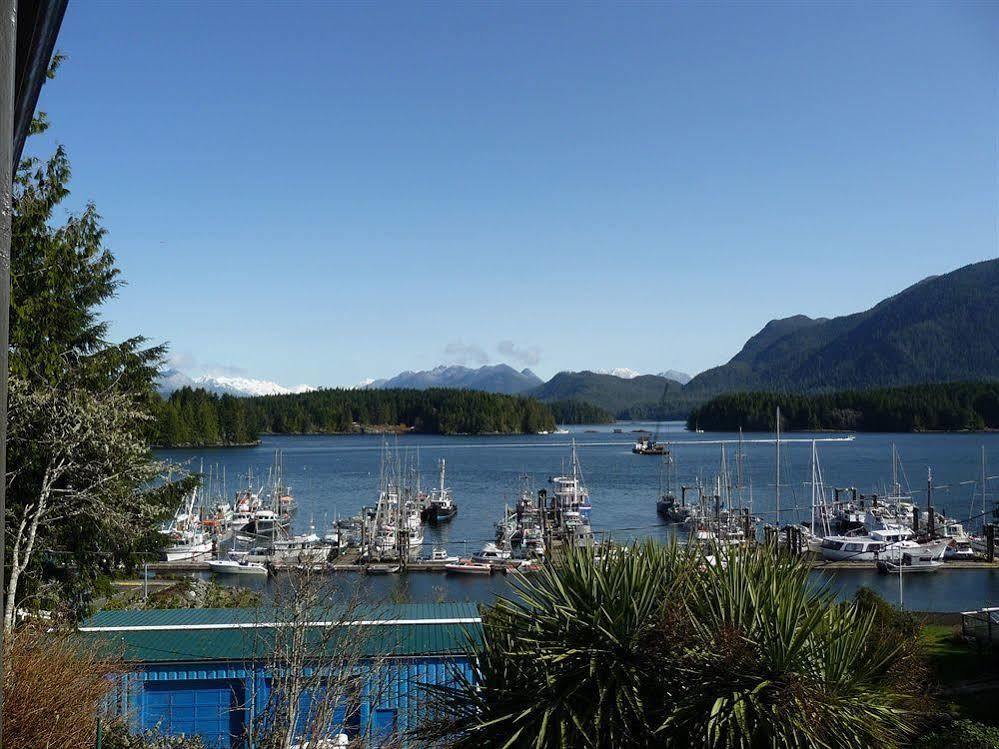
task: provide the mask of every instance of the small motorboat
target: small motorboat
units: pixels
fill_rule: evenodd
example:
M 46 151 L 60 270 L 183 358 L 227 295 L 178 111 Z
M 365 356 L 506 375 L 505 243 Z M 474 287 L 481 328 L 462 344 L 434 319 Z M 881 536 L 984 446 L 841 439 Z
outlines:
M 893 558 L 882 559 L 877 562 L 877 567 L 880 572 L 888 574 L 934 572 L 945 564 L 941 560 L 930 555 L 913 556 L 907 553 L 903 553 L 900 561 L 897 557 Z
M 459 557 L 449 555 L 446 549 L 442 547 L 435 547 L 432 551 L 430 557 L 426 561 L 430 563 L 437 563 L 441 564 L 454 563 L 459 561 Z
M 216 560 L 210 560 L 208 563 L 210 571 L 217 574 L 268 575 L 268 570 L 264 564 L 230 557 L 231 558 Z
M 384 575 L 396 573 L 400 570 L 400 565 L 396 564 L 369 564 L 364 567 L 365 574 L 372 575 Z
M 461 560 L 457 562 L 448 563 L 443 566 L 448 573 L 463 574 L 472 574 L 487 575 L 491 574 L 493 570 L 493 566 L 488 563 L 483 563 L 470 560 Z
M 511 551 L 499 547 L 494 543 L 486 543 L 482 550 L 473 555 L 471 559 L 472 562 L 482 564 L 505 564 L 511 557 Z

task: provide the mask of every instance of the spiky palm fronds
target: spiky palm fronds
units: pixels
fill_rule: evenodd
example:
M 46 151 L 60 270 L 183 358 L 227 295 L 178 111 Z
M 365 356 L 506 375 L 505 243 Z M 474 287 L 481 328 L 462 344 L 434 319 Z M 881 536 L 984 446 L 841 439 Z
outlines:
M 675 545 L 645 543 L 595 561 L 587 552 L 571 551 L 536 575 L 516 582 L 512 595 L 498 601 L 485 616 L 485 641 L 477 654 L 474 679 L 459 688 L 440 692 L 439 709 L 452 718 L 433 735 L 463 747 L 605 747 L 698 746 L 740 749 L 754 747 L 894 747 L 906 737 L 915 721 L 907 682 L 892 674 L 901 643 L 874 636 L 872 615 L 853 605 L 837 603 L 828 589 L 810 581 L 808 566 L 765 550 L 725 552 L 723 565 L 706 566 L 700 556 Z
M 661 727 L 661 734 L 694 745 L 746 749 L 759 746 L 786 748 L 893 747 L 907 736 L 915 722 L 914 697 L 899 689 L 907 681 L 893 673 L 905 643 L 875 637 L 872 614 L 861 613 L 856 606 L 837 603 L 828 586 L 811 581 L 808 566 L 787 557 L 776 557 L 766 549 L 731 552 L 726 564 L 708 568 L 685 603 L 693 630 L 682 665 L 690 687 L 675 704 Z

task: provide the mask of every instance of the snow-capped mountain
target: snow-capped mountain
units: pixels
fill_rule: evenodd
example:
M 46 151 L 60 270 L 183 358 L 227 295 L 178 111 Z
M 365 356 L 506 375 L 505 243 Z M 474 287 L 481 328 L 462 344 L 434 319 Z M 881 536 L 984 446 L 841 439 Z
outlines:
M 686 385 L 692 378 L 692 376 L 684 372 L 671 369 L 658 373 L 658 376 L 678 382 L 682 385 Z
M 606 374 L 625 379 L 633 379 L 643 374 L 630 368 L 614 368 L 610 369 L 591 370 L 598 374 Z M 671 369 L 666 371 L 657 373 L 657 376 L 675 381 L 685 385 L 691 378 L 691 376 L 681 371 Z
M 517 394 L 540 385 L 543 381 L 529 369 L 517 370 L 505 364 L 483 366 L 475 369 L 457 365 L 442 365 L 430 370 L 418 371 L 405 371 L 391 378 L 374 380 L 360 386 L 375 389 L 400 388 L 423 389 L 442 387 L 477 390 L 507 394 Z
M 622 368 L 603 369 L 591 370 L 598 374 L 605 374 L 610 375 L 624 379 L 633 379 L 641 375 L 641 373 L 629 368 Z
M 276 382 L 240 376 L 204 375 L 193 378 L 175 369 L 168 369 L 160 373 L 157 390 L 165 397 L 174 391 L 183 387 L 200 388 L 218 394 L 227 394 L 240 397 L 287 394 L 305 392 L 316 389 L 312 386 L 303 384 L 292 387 L 286 387 Z
M 302 384 L 291 387 L 285 387 L 276 382 L 245 377 L 221 376 L 212 376 L 206 375 L 194 378 L 195 385 L 214 392 L 242 396 L 276 395 L 307 392 L 315 389 L 312 385 Z

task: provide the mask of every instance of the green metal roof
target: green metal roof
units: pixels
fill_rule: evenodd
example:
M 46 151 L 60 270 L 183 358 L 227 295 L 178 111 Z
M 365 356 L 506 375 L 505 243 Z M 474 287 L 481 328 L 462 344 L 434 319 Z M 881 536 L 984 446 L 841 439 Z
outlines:
M 80 634 L 85 642 L 106 649 L 130 662 L 199 661 L 211 660 L 244 661 L 268 657 L 273 653 L 275 641 L 287 631 L 288 613 L 277 609 L 255 608 L 251 609 L 185 609 L 99 612 L 80 626 Z M 310 618 L 309 639 L 316 645 L 318 658 L 323 650 L 333 654 L 341 645 L 341 636 L 354 637 L 366 655 L 414 656 L 465 653 L 471 644 L 481 642 L 481 620 L 476 604 L 453 603 L 449 604 L 393 604 L 381 606 L 367 606 L 362 609 L 316 610 Z M 327 635 L 331 626 L 338 631 L 332 636 Z

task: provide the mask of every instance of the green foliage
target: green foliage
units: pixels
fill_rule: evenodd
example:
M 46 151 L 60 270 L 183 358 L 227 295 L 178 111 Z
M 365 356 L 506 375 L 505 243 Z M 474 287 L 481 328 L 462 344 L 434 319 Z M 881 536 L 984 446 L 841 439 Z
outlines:
M 549 407 L 531 398 L 457 389 L 410 390 L 406 389 L 369 390 L 351 389 L 324 389 L 297 394 L 243 398 L 213 395 L 201 389 L 182 388 L 159 404 L 153 442 L 161 446 L 180 446 L 222 444 L 243 444 L 256 441 L 260 433 L 295 434 L 342 434 L 374 429 L 410 430 L 423 433 L 444 434 L 534 433 L 555 428 L 555 420 Z
M 604 409 L 584 401 L 576 400 L 568 400 L 566 401 L 555 401 L 548 404 L 558 424 L 603 424 L 615 422 L 614 415 Z
M 999 728 L 972 720 L 963 719 L 946 723 L 938 729 L 923 737 L 916 745 L 916 749 L 939 749 L 943 747 L 950 749 L 999 749 Z
M 620 419 L 658 419 L 681 418 L 689 411 L 692 401 L 684 394 L 682 386 L 677 382 L 654 375 L 644 375 L 628 379 L 588 371 L 578 372 L 559 372 L 550 381 L 526 393 L 547 403 L 564 401 L 583 402 L 603 410 Z
M 999 428 L 999 383 L 943 383 L 879 389 L 846 391 L 819 395 L 806 395 L 771 392 L 730 393 L 713 399 L 691 412 L 687 420 L 688 427 L 720 431 L 733 431 L 739 428 L 749 431 L 773 431 L 776 406 L 781 408 L 782 430 L 918 431 L 937 430 L 944 431 L 994 429 Z
M 188 737 L 182 736 L 165 736 L 155 730 L 139 735 L 132 734 L 126 720 L 116 719 L 107 724 L 104 730 L 102 749 L 205 749 L 204 744 L 199 736 Z
M 227 394 L 218 395 L 199 389 L 184 387 L 172 393 L 168 399 L 158 399 L 154 407 L 156 418 L 151 437 L 152 444 L 165 447 L 227 445 L 242 445 L 255 443 L 259 440 L 255 412 L 249 399 L 237 398 Z
M 103 576 L 132 568 L 154 541 L 156 520 L 178 487 L 152 482 L 158 470 L 144 438 L 150 411 L 155 401 L 154 378 L 165 352 L 138 335 L 121 342 L 109 341 L 108 323 L 99 312 L 122 284 L 114 257 L 105 245 L 106 233 L 94 204 L 88 203 L 80 213 L 66 215 L 63 204 L 69 193 L 70 165 L 66 150 L 61 146 L 47 159 L 26 158 L 17 167 L 13 192 L 10 330 L 11 415 L 8 451 L 8 561 L 19 543 L 21 555 L 7 573 L 23 564 L 16 598 L 31 594 L 33 602 L 47 607 L 65 603 L 77 614 L 85 609 L 94 583 Z M 32 535 L 32 525 L 43 497 L 52 500 L 38 521 L 37 536 Z M 33 122 L 32 133 L 43 132 L 49 124 L 43 116 Z M 104 476 L 92 475 L 99 465 Z
M 584 551 L 571 550 L 535 575 L 515 581 L 513 596 L 499 600 L 484 616 L 484 642 L 475 657 L 476 683 L 436 691 L 442 714 L 454 716 L 432 726 L 430 735 L 458 747 L 767 747 L 900 747 L 915 730 L 921 705 L 916 684 L 901 682 L 895 668 L 902 644 L 875 636 L 875 616 L 855 604 L 839 604 L 830 590 L 811 584 L 807 565 L 763 550 L 727 550 L 726 564 L 710 566 L 693 550 L 649 542 L 598 558 Z

